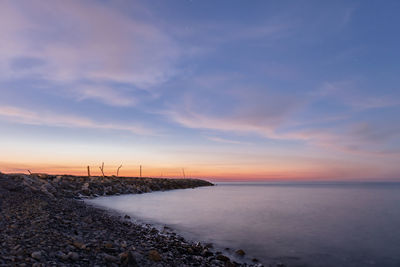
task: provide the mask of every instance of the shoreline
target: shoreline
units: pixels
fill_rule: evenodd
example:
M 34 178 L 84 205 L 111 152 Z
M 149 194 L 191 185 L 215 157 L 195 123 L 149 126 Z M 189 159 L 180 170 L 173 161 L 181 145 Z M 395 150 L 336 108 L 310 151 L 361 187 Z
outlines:
M 31 175 L 15 174 L 0 174 L 0 229 L 2 233 L 2 239 L 0 243 L 0 266 L 18 265 L 25 266 L 132 266 L 263 266 L 258 263 L 250 264 L 242 262 L 236 262 L 220 252 L 213 252 L 210 246 L 188 241 L 173 232 L 161 231 L 150 225 L 143 225 L 131 221 L 129 216 L 122 217 L 114 215 L 107 211 L 90 205 L 78 199 L 95 197 L 102 193 L 106 195 L 114 195 L 191 188 L 202 186 L 213 186 L 209 182 L 196 179 L 178 179 L 117 177 L 84 177 L 80 176 L 35 174 Z

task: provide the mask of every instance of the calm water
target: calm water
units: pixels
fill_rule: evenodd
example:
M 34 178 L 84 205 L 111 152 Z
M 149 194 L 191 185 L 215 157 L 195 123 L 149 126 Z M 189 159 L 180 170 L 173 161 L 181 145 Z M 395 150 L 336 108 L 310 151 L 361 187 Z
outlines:
M 250 257 L 255 257 L 266 263 L 281 261 L 293 266 L 400 266 L 400 184 L 391 183 L 387 184 L 363 184 L 220 184 L 214 187 L 209 187 L 136 195 L 128 195 L 97 198 L 89 202 L 127 214 L 144 222 L 170 226 L 186 238 L 213 243 L 218 248 L 222 249 L 226 247 L 244 249 Z

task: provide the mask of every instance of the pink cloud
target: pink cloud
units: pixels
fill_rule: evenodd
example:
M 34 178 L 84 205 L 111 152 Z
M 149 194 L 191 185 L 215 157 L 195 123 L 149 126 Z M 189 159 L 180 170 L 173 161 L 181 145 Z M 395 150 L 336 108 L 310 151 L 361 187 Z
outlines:
M 128 131 L 135 134 L 146 135 L 151 135 L 155 132 L 151 130 L 138 125 L 97 122 L 87 118 L 78 116 L 68 115 L 55 114 L 51 112 L 38 112 L 16 107 L 10 106 L 0 106 L 0 118 L 4 120 L 16 123 L 32 125 L 42 125 L 59 127 L 78 128 L 101 129 L 107 130 L 111 130 Z
M 235 140 L 225 139 L 227 138 L 213 137 L 207 137 L 207 139 L 208 139 L 215 142 L 230 144 L 248 144 L 248 143 Z
M 132 106 L 137 103 L 137 99 L 121 91 L 115 90 L 112 88 L 100 85 L 85 85 L 73 89 L 76 93 L 75 98 L 79 100 L 92 99 L 98 100 L 106 104 L 113 106 Z
M 176 64 L 181 54 L 181 49 L 174 40 L 154 23 L 140 21 L 128 16 L 112 5 L 93 1 L 65 1 L 57 3 L 46 1 L 0 1 L 0 55 L 3 60 L 0 64 L 0 79 L 9 79 L 16 78 L 26 75 L 34 75 L 53 82 L 75 84 L 83 80 L 98 84 L 109 82 L 124 83 L 144 89 L 148 89 L 153 86 L 165 82 L 178 72 Z M 116 95 L 120 94 L 117 89 L 83 89 L 81 94 L 107 103 L 109 98 L 110 105 L 120 104 L 124 106 L 129 104 L 125 101 L 116 100 Z M 10 63 L 13 59 L 22 57 L 42 59 L 44 64 L 28 70 L 10 69 Z

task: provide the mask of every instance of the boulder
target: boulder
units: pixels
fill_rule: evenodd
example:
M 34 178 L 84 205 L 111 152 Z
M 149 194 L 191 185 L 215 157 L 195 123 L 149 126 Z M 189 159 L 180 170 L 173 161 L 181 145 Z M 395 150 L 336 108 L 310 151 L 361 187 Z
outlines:
M 244 256 L 246 253 L 245 254 L 244 250 L 240 249 L 238 250 L 237 251 L 236 249 L 235 254 L 239 256 Z
M 157 253 L 159 252 L 155 250 L 151 250 L 150 252 L 149 250 L 148 258 L 153 261 L 157 262 L 161 261 L 162 258 L 161 257 L 159 253 Z

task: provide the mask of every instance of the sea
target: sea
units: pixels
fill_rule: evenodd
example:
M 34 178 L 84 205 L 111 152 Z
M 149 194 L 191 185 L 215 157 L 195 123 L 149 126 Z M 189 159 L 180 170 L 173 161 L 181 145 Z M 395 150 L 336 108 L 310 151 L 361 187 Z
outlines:
M 193 242 L 212 243 L 215 250 L 235 257 L 233 252 L 238 249 L 243 249 L 246 254 L 243 260 L 248 261 L 255 258 L 265 265 L 283 263 L 287 266 L 360 267 L 371 266 L 400 267 L 400 183 L 357 182 L 351 183 L 314 183 L 310 182 L 294 183 L 267 183 L 217 183 L 216 186 L 140 194 L 100 197 L 87 201 L 91 204 L 125 215 L 129 215 L 137 222 L 163 227 L 167 226 L 180 235 Z

